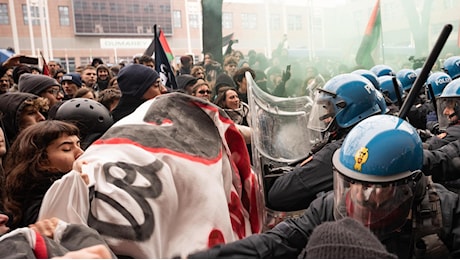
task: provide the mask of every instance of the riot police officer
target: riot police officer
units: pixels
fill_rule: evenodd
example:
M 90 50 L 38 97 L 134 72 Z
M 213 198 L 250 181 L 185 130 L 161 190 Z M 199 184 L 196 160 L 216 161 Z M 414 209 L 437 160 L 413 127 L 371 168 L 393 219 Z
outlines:
M 458 194 L 449 191 L 441 185 L 434 183 L 421 172 L 423 160 L 422 142 L 415 128 L 405 121 L 397 117 L 389 115 L 377 115 L 368 118 L 359 123 L 349 132 L 340 149 L 335 152 L 333 157 L 334 173 L 334 190 L 316 199 L 301 217 L 285 220 L 267 232 L 234 242 L 190 255 L 189 258 L 297 258 L 308 242 L 313 229 L 322 223 L 348 217 L 358 220 L 371 230 L 386 247 L 388 251 L 395 254 L 400 258 L 455 258 L 460 256 L 460 203 Z
M 439 129 L 443 131 L 443 132 L 439 134 L 432 137 L 425 141 L 426 144 L 425 147 L 432 150 L 437 149 L 453 141 L 460 139 L 460 79 L 455 79 L 446 85 L 438 99 L 437 110 L 439 126 Z
M 312 148 L 311 155 L 292 170 L 277 178 L 269 189 L 266 200 L 270 208 L 282 211 L 294 211 L 306 209 L 319 193 L 328 191 L 333 188 L 332 155 L 341 145 L 348 131 L 361 120 L 373 115 L 387 113 L 384 97 L 365 77 L 355 74 L 341 74 L 328 81 L 323 88 L 318 88 L 309 118 L 308 129 L 323 133 L 323 139 Z

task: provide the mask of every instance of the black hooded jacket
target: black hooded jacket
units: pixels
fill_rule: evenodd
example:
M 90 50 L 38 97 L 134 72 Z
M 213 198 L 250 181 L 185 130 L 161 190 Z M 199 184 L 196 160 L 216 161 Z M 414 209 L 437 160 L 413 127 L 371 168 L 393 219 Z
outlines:
M 0 95 L 0 112 L 3 114 L 1 122 L 4 132 L 6 140 L 7 146 L 8 147 L 10 146 L 16 137 L 19 132 L 19 123 L 21 112 L 25 106 L 24 101 L 29 100 L 33 100 L 39 97 L 35 95 L 27 93 L 17 92 L 12 92 Z

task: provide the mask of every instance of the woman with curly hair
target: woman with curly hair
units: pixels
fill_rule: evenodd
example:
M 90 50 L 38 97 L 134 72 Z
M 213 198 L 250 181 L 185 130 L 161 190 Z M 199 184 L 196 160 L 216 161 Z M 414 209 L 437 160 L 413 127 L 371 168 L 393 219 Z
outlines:
M 65 174 L 72 170 L 73 163 L 84 151 L 80 148 L 79 131 L 75 125 L 66 122 L 55 120 L 46 120 L 31 126 L 23 130 L 12 145 L 6 156 L 4 164 L 5 178 L 5 197 L 3 202 L 4 210 L 12 216 L 12 224 L 11 228 L 25 227 L 36 222 L 44 195 L 51 185 Z

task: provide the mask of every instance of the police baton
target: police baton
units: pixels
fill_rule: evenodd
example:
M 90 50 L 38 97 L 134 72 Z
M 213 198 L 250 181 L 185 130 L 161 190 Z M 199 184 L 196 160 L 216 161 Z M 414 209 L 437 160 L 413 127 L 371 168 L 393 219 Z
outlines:
M 399 87 L 398 81 L 396 77 L 397 76 L 392 76 L 392 81 L 396 96 L 397 97 L 398 107 L 401 107 L 403 103 L 402 96 L 402 94 Z
M 416 79 L 412 88 L 411 88 L 409 93 L 401 107 L 398 116 L 403 119 L 405 119 L 411 107 L 415 101 L 417 96 L 427 79 L 430 71 L 435 63 L 447 40 L 449 36 L 452 31 L 453 27 L 451 24 L 446 24 L 443 29 L 434 46 L 431 52 L 425 62 L 422 68 L 420 75 Z
M 435 97 L 433 88 L 431 84 L 427 84 L 427 86 L 429 93 L 431 97 L 431 101 L 434 109 L 435 114 L 436 112 L 436 118 L 437 116 L 437 108 L 436 97 Z

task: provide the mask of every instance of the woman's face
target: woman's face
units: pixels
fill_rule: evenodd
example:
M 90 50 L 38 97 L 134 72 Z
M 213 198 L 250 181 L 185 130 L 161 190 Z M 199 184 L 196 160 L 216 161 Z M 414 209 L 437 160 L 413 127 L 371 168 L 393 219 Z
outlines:
M 225 107 L 231 109 L 238 109 L 240 105 L 240 100 L 236 91 L 232 90 L 228 90 L 225 94 L 226 95 L 225 100 Z
M 84 152 L 80 147 L 80 140 L 78 136 L 72 135 L 63 134 L 58 138 L 50 143 L 46 149 L 47 154 L 49 163 L 45 166 L 49 172 L 64 173 L 71 171 L 74 161 Z
M 19 131 L 21 131 L 26 128 L 39 122 L 45 120 L 45 118 L 35 107 L 31 105 L 27 105 L 21 112 L 19 126 Z
M 4 133 L 2 128 L 0 128 L 0 157 L 3 157 L 6 153 L 6 145 Z
M 209 101 L 210 99 L 211 94 L 211 90 L 205 85 L 203 85 L 199 87 L 198 88 L 194 94 L 196 96 L 204 99 Z
M 6 226 L 7 223 L 9 218 L 8 216 L 2 213 L 0 213 L 0 235 L 2 235 L 9 231 L 9 227 Z

